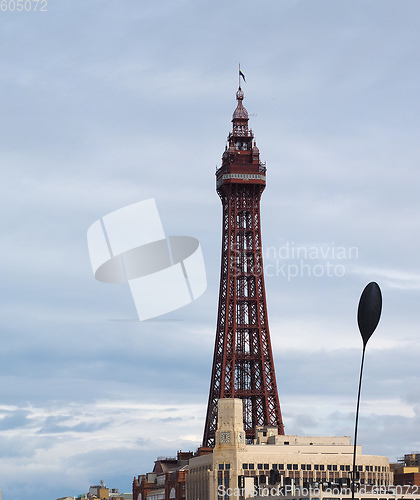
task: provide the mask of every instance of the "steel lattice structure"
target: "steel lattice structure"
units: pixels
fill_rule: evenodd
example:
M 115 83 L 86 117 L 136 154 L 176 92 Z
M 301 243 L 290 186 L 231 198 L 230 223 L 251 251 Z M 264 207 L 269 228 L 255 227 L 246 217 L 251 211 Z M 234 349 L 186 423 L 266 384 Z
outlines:
M 252 131 L 248 129 L 248 114 L 242 103 L 244 96 L 240 86 L 236 94 L 237 106 L 233 114 L 233 130 L 228 137 L 228 144 L 222 158 L 222 165 L 216 172 L 217 191 L 222 201 L 223 213 L 221 270 L 218 316 L 211 382 L 204 435 L 203 446 L 213 447 L 217 423 L 217 402 L 219 398 L 239 398 L 243 400 L 245 432 L 248 440 L 253 439 L 255 426 L 264 425 L 278 426 L 280 434 L 284 434 L 273 361 L 267 314 L 263 268 L 260 219 L 260 199 L 266 183 L 266 167 L 260 162 L 259 153 Z

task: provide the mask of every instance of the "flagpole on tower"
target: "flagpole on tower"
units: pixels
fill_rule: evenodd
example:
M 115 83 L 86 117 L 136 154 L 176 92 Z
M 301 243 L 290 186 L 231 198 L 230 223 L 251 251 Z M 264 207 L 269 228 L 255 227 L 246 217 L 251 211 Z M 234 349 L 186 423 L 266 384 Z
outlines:
M 238 81 L 239 85 L 240 88 L 240 80 L 241 82 L 240 78 L 242 77 L 244 82 L 246 82 L 245 76 L 241 70 L 240 67 L 240 63 L 239 65 L 239 73 L 238 77 L 239 83 Z

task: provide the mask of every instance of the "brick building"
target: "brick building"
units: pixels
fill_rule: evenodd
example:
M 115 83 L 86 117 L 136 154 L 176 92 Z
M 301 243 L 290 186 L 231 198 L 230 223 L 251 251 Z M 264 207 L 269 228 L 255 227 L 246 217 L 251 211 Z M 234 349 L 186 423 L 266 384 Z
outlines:
M 189 459 L 194 455 L 193 452 L 184 452 L 178 451 L 177 457 L 159 457 L 156 461 L 152 472 L 135 477 L 133 483 L 133 500 L 185 500 L 185 477 L 187 472 Z

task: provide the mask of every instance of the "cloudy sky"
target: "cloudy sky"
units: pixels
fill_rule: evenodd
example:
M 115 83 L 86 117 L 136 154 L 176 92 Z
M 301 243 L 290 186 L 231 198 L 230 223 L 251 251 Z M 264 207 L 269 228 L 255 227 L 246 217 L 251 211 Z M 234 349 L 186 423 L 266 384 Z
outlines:
M 215 190 L 214 172 L 220 161 L 235 105 L 239 61 L 246 76 L 245 102 L 263 161 L 267 162 L 267 187 L 261 202 L 268 308 L 280 400 L 287 434 L 352 435 L 361 346 L 356 320 L 358 299 L 367 282 L 378 281 L 384 298 L 382 321 L 367 347 L 359 435 L 364 453 L 388 455 L 392 461 L 408 452 L 419 450 L 420 400 L 419 354 L 420 290 L 420 97 L 420 3 L 414 0 L 271 0 L 251 1 L 151 0 L 44 0 L 45 12 L 32 1 L 30 12 L 9 11 L 8 0 L 0 14 L 0 119 L 1 211 L 0 487 L 6 500 L 42 500 L 83 493 L 102 479 L 111 487 L 130 492 L 133 476 L 152 470 L 155 457 L 197 448 L 202 438 L 214 343 L 220 264 L 221 204 Z M 192 304 L 154 320 L 139 322 L 128 286 L 95 282 L 90 265 L 85 232 L 94 221 L 119 208 L 154 197 L 167 235 L 192 235 L 201 241 L 208 278 L 208 291 Z

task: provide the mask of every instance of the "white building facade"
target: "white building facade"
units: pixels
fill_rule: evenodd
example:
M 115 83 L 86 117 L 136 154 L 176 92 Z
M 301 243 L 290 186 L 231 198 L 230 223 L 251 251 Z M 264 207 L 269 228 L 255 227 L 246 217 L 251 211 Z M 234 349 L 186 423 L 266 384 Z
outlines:
M 238 399 L 220 399 L 218 405 L 218 425 L 216 433 L 216 444 L 212 453 L 192 458 L 189 463 L 189 472 L 186 478 L 186 500 L 226 500 L 238 487 L 241 491 L 241 497 L 253 496 L 254 486 L 275 485 L 285 486 L 290 485 L 303 487 L 316 484 L 349 485 L 353 459 L 353 447 L 350 437 L 303 437 L 295 435 L 278 435 L 277 427 L 262 427 L 256 429 L 256 438 L 253 445 L 246 445 L 243 424 L 242 401 Z M 356 466 L 359 477 L 358 482 L 362 485 L 388 486 L 393 484 L 393 474 L 390 469 L 388 457 L 361 454 L 361 446 L 357 446 L 356 457 Z

